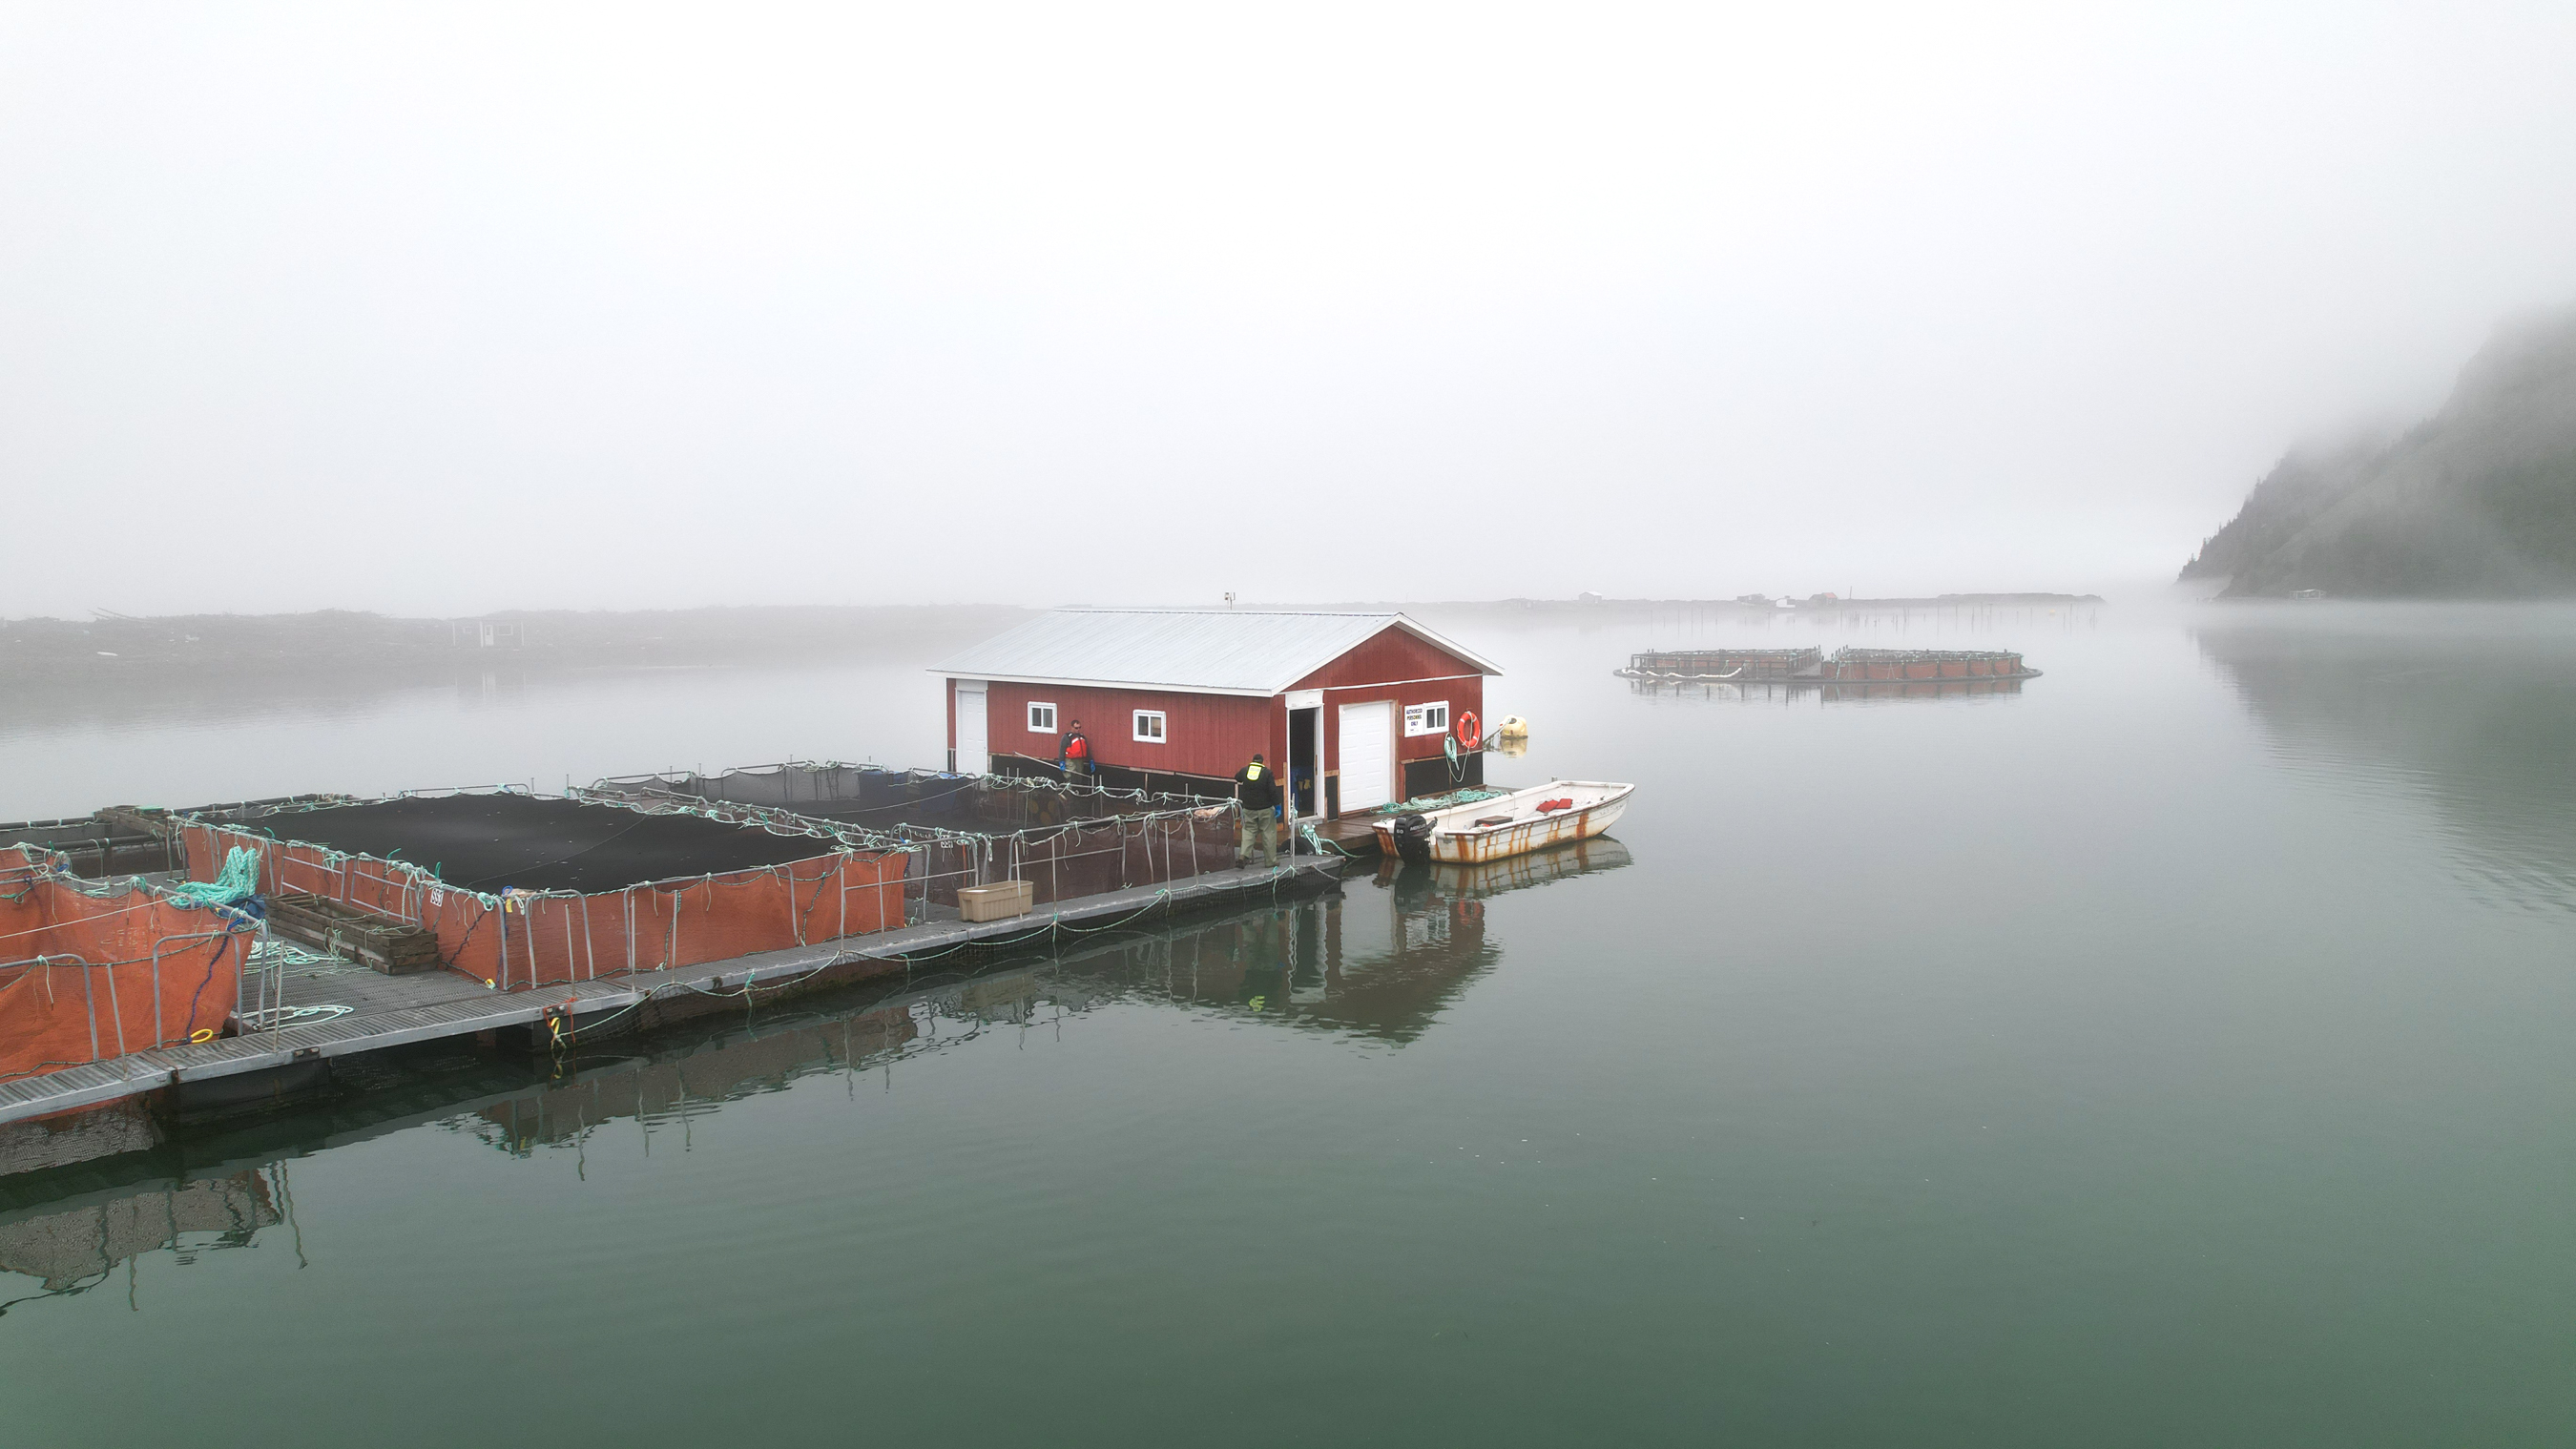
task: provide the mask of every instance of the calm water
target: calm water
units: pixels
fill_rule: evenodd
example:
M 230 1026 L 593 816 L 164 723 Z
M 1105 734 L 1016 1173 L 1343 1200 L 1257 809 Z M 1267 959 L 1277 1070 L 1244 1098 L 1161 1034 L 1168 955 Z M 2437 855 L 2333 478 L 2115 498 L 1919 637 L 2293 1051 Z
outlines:
M 11 1442 L 707 1444 L 745 1439 L 980 1443 L 2539 1444 L 2576 1432 L 2576 611 L 2320 608 L 2235 614 L 2138 609 L 1834 633 L 1675 616 L 1532 628 L 1497 614 L 1442 619 L 1509 667 L 1487 710 L 1531 717 L 1536 748 L 1499 775 L 1634 778 L 1642 787 L 1615 845 L 1505 875 L 1355 875 L 1339 899 L 1082 940 L 1057 957 L 788 1006 L 596 1051 L 564 1076 L 459 1052 L 405 1062 L 375 1097 L 191 1142 L 184 1162 L 0 1197 L 1 1399 Z M 147 802 L 821 756 L 933 759 L 936 689 L 906 661 L 802 674 L 675 672 L 341 698 L 205 699 L 101 729 L 41 700 L 0 706 L 0 818 Z M 1639 696 L 1606 671 L 1650 643 L 1900 642 L 2021 647 L 2048 675 L 2014 697 L 1873 703 Z

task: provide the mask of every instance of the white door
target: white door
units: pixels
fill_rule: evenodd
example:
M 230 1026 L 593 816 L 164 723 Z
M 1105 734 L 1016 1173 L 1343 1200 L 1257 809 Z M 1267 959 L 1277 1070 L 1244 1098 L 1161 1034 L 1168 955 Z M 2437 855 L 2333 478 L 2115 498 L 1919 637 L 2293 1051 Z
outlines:
M 984 774 L 990 771 L 988 736 L 986 684 L 981 681 L 958 681 L 956 688 L 957 741 L 955 770 L 968 774 Z
M 1338 785 L 1339 808 L 1345 815 L 1394 801 L 1394 706 L 1390 700 L 1370 703 L 1342 705 L 1339 710 Z

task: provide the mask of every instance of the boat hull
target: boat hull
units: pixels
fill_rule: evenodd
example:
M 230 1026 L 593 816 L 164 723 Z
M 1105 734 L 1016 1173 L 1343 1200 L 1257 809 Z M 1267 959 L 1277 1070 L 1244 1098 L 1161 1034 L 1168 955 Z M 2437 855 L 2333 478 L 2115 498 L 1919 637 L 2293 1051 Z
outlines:
M 1435 827 L 1429 839 L 1427 858 L 1437 864 L 1474 865 L 1511 858 L 1552 846 L 1593 839 L 1617 823 L 1635 787 L 1627 785 L 1608 797 L 1585 807 L 1484 829 Z M 1402 853 L 1389 820 L 1374 823 L 1381 850 L 1390 856 Z

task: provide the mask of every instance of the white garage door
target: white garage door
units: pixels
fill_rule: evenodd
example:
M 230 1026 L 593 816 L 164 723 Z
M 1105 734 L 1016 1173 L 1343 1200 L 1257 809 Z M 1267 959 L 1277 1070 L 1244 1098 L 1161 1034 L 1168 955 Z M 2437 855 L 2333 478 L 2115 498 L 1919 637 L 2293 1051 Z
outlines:
M 1394 801 L 1394 725 L 1392 701 L 1379 701 L 1374 703 L 1342 705 L 1339 712 L 1338 805 L 1345 814 L 1378 806 Z
M 982 774 L 990 771 L 988 738 L 986 685 L 981 681 L 958 681 L 956 688 L 957 741 L 955 770 L 963 773 Z

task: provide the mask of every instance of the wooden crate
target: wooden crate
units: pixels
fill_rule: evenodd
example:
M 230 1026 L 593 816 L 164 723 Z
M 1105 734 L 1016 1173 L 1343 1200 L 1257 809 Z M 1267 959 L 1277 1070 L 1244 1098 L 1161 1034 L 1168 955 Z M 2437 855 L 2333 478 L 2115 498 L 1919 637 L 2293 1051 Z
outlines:
M 271 930 L 308 947 L 354 960 L 386 975 L 404 974 L 435 969 L 440 965 L 435 934 L 423 928 L 360 911 L 305 892 L 280 892 L 267 897 Z

